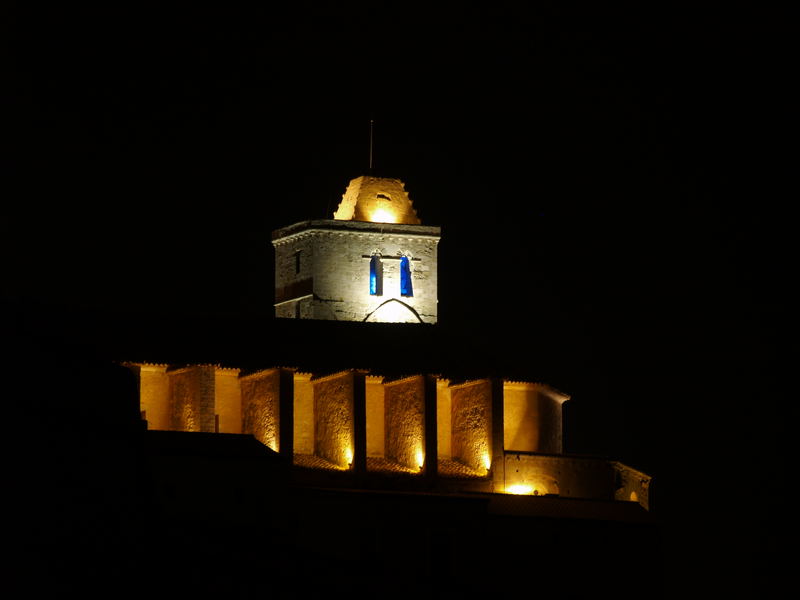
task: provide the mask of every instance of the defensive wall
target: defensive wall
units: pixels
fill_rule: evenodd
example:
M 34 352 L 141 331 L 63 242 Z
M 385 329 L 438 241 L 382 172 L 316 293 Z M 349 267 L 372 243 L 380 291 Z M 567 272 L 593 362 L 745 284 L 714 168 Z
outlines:
M 422 374 L 393 379 L 359 369 L 320 374 L 280 367 L 249 372 L 208 364 L 177 366 L 138 363 L 126 365 L 138 375 L 141 415 L 151 430 L 241 434 L 250 435 L 294 464 L 296 476 L 325 474 L 330 482 L 340 476 L 363 476 L 390 477 L 393 484 L 449 492 L 489 492 L 603 500 L 633 501 L 648 509 L 649 476 L 618 462 L 591 456 L 565 454 L 563 446 L 562 406 L 570 397 L 542 383 L 487 378 L 456 382 L 436 375 Z

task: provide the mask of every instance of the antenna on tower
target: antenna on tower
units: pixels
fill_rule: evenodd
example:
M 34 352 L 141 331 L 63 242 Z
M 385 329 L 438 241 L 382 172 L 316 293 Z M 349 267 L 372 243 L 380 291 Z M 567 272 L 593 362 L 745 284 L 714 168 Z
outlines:
M 373 123 L 374 123 L 373 119 L 370 119 L 370 132 L 369 155 L 369 173 L 372 174 L 373 164 Z

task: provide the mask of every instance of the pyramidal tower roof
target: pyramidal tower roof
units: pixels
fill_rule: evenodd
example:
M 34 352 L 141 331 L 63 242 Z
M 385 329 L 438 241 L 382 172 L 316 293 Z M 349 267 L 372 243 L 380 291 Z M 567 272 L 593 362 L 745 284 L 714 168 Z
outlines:
M 333 216 L 335 220 L 348 220 L 381 223 L 390 223 L 418 225 L 422 222 L 418 217 L 402 181 L 397 179 L 368 176 L 360 176 L 350 181 L 339 205 Z

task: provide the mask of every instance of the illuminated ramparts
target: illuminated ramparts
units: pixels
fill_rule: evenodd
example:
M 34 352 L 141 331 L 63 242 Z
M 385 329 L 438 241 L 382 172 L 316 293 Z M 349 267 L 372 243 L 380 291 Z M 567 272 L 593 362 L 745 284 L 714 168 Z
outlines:
M 356 369 L 326 374 L 309 373 L 287 368 L 271 368 L 247 373 L 214 365 L 172 366 L 148 364 L 129 364 L 139 379 L 141 413 L 149 429 L 248 434 L 289 460 L 301 471 L 388 474 L 427 481 L 431 490 L 472 491 L 634 501 L 647 508 L 650 477 L 620 463 L 599 458 L 564 454 L 562 405 L 570 398 L 545 384 L 488 378 L 457 382 L 433 375 L 416 375 L 394 379 Z

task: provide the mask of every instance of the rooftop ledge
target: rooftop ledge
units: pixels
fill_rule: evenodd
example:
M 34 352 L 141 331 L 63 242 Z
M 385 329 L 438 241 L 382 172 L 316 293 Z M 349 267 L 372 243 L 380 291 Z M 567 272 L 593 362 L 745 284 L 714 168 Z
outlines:
M 414 225 L 408 224 L 380 223 L 361 221 L 324 219 L 300 222 L 272 231 L 272 241 L 315 230 L 350 232 L 356 233 L 364 232 L 409 235 L 440 238 L 441 228 L 438 226 Z

